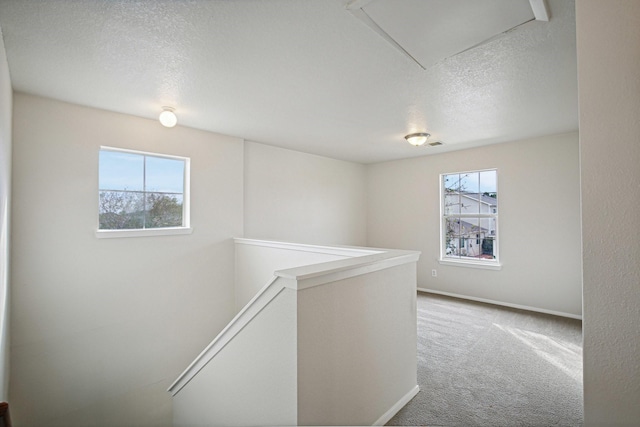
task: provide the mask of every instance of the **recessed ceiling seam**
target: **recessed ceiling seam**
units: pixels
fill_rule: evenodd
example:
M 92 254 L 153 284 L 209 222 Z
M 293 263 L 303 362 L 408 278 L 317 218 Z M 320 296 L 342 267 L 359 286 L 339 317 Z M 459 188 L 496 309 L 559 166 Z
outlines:
M 354 0 L 346 4 L 345 8 L 354 16 L 370 28 L 403 54 L 418 65 L 424 70 L 428 68 L 422 64 L 412 55 L 398 42 L 390 35 L 372 18 L 367 14 L 364 7 L 373 0 Z M 530 0 L 531 7 L 534 14 L 534 18 L 521 23 L 474 45 L 436 62 L 439 63 L 489 43 L 500 38 L 524 25 L 534 21 L 549 21 L 549 16 L 546 5 L 545 0 Z
M 402 53 L 414 62 L 424 70 L 427 69 L 415 58 L 394 39 L 375 22 L 362 8 L 352 10 L 348 8 L 349 12 L 358 19 L 379 35 L 385 40 Z
M 498 39 L 519 28 L 520 27 L 525 25 L 533 21 L 536 21 L 536 17 L 515 26 L 503 32 L 481 42 L 476 44 L 453 55 L 445 59 L 452 58 L 459 55 L 463 53 L 484 45 Z

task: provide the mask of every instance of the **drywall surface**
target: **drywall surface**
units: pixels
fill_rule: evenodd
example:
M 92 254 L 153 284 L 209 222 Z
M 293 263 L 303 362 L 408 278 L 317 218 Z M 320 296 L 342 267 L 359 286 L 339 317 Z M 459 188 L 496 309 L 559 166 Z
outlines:
M 416 272 L 414 262 L 298 291 L 298 425 L 373 425 L 406 395 L 416 388 L 417 381 L 416 346 Z
M 253 244 L 249 242 L 235 242 L 235 290 L 236 312 L 243 308 L 265 285 L 273 280 L 275 271 L 307 265 L 314 264 L 348 258 L 349 256 L 333 254 L 323 251 L 319 248 L 309 247 L 305 251 L 294 247 L 288 248 Z
M 365 169 L 363 165 L 312 155 L 251 142 L 245 142 L 245 236 L 249 238 L 290 241 L 311 244 L 323 244 L 362 245 L 366 242 L 366 194 Z
M 181 127 L 166 129 L 155 121 L 78 106 L 17 93 L 14 98 L 13 205 L 11 353 L 12 357 L 10 395 L 14 423 L 21 426 L 134 426 L 171 426 L 171 396 L 166 391 L 167 387 L 233 316 L 234 251 L 232 237 L 242 234 L 243 141 L 239 139 Z M 101 145 L 191 157 L 191 222 L 193 233 L 188 235 L 103 239 L 95 238 L 98 212 L 98 152 Z
M 577 38 L 582 196 L 584 328 L 584 394 L 585 426 L 638 425 L 640 418 L 640 329 L 640 229 L 638 225 L 640 206 L 640 54 L 640 1 L 614 1 L 582 0 L 576 2 L 577 20 Z
M 296 291 L 285 288 L 182 389 L 174 397 L 174 427 L 203 426 L 296 425 L 297 413 L 297 382 Z
M 539 138 L 368 166 L 368 246 L 423 251 L 418 266 L 418 287 L 443 292 L 577 316 L 581 315 L 580 197 L 578 139 L 577 132 Z M 498 271 L 439 264 L 440 248 L 440 217 L 439 174 L 497 168 L 498 177 L 499 225 L 499 250 L 502 269 Z M 430 275 L 433 269 L 437 270 L 437 278 Z
M 0 29 L 0 402 L 8 401 L 9 361 L 9 329 L 8 325 L 9 315 L 9 290 L 10 240 L 9 236 L 10 224 L 11 164 L 12 148 L 12 91 L 8 65 L 2 35 Z

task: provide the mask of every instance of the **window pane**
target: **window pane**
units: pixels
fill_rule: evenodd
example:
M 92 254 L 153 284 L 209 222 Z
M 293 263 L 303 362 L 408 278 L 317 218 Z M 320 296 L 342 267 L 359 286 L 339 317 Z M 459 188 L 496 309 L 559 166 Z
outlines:
M 469 173 L 461 174 L 460 181 L 460 191 L 466 193 L 470 193 L 475 194 L 479 193 L 479 173 L 475 172 L 471 172 Z
M 460 197 L 458 193 L 445 194 L 444 207 L 444 214 L 449 215 L 453 214 L 460 213 Z
M 128 192 L 100 191 L 99 198 L 99 229 L 140 229 L 144 227 L 144 197 L 142 192 Z
M 464 229 L 467 229 L 466 234 L 471 238 L 475 238 L 476 236 L 475 235 L 480 232 L 480 219 L 478 218 L 464 218 Z
M 460 213 L 465 214 L 478 214 L 480 209 L 479 197 L 477 193 L 462 193 L 460 197 Z
M 492 194 L 493 193 L 497 193 L 497 177 L 495 169 L 490 171 L 486 171 L 480 172 L 480 192 Z
M 175 159 L 162 158 L 150 156 L 146 156 L 146 186 L 145 190 L 148 192 L 160 192 L 183 193 L 184 185 L 184 167 L 185 163 L 183 160 Z
M 479 233 L 475 232 L 468 237 L 467 241 L 466 252 L 466 256 L 478 258 L 481 253 L 481 249 Z
M 479 253 L 479 243 L 475 243 L 479 238 L 479 218 L 470 218 L 466 217 L 464 218 L 460 218 L 459 223 L 459 234 L 460 238 L 459 251 L 460 256 L 467 257 L 476 257 Z
M 145 228 L 179 227 L 183 225 L 183 197 L 180 195 L 171 195 L 160 193 L 146 193 L 146 208 L 147 206 Z
M 444 175 L 443 178 L 443 182 L 444 188 L 450 192 L 458 192 L 460 187 L 460 175 L 458 174 L 452 174 L 448 175 Z
M 115 151 L 101 150 L 99 156 L 99 190 L 117 190 L 140 191 L 144 190 L 143 186 L 144 168 L 144 160 L 143 156 L 136 154 Z
M 481 253 L 480 258 L 485 259 L 495 259 L 495 248 L 496 250 L 495 239 L 492 237 L 486 237 L 482 240 L 481 247 Z
M 485 236 L 494 237 L 496 236 L 496 219 L 494 218 L 482 218 L 481 221 L 480 225 L 481 231 Z
M 482 194 L 483 208 L 482 206 L 481 213 L 490 213 L 494 214 L 497 213 L 497 177 L 495 169 L 494 171 L 484 171 L 480 173 L 480 190 Z
M 458 234 L 463 237 L 469 237 L 476 227 L 473 226 L 474 219 L 468 218 L 461 218 L 459 221 L 459 225 Z
M 461 174 L 460 184 L 461 192 L 461 213 L 472 214 L 476 214 L 480 212 L 479 179 L 479 173 L 475 172 L 471 172 L 469 173 Z
M 459 195 L 460 179 L 460 174 L 452 174 L 443 176 L 444 198 L 444 211 L 445 215 L 449 215 L 453 214 L 460 213 L 460 199 Z
M 497 202 L 496 198 L 482 194 L 478 197 L 479 202 L 480 214 L 493 214 L 497 213 Z
M 459 236 L 458 232 L 460 219 L 458 218 L 450 217 L 445 219 L 444 227 L 445 239 L 445 256 L 458 256 L 458 244 Z

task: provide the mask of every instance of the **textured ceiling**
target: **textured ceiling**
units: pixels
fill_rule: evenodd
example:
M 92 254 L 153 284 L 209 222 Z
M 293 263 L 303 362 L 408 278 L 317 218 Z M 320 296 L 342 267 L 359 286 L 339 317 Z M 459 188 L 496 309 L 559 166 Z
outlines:
M 163 0 L 157 1 L 103 0 L 0 0 L 0 20 L 14 89 L 74 103 L 155 119 L 164 104 L 175 108 L 181 125 L 232 135 L 259 142 L 347 160 L 369 163 L 436 153 L 578 129 L 574 2 L 569 0 L 549 0 L 550 22 L 531 21 L 476 47 L 438 61 L 424 69 L 348 11 L 343 0 Z M 423 15 L 424 26 L 441 22 L 436 11 L 451 0 L 423 0 L 419 11 L 398 7 L 397 16 L 379 16 L 390 27 L 406 21 L 406 14 Z M 439 147 L 412 147 L 403 140 L 404 134 L 425 130 L 446 144 Z M 451 37 L 462 36 L 484 23 L 481 13 L 471 23 L 442 26 Z M 417 27 L 414 39 L 403 42 L 425 52 L 439 44 Z M 374 12 L 377 0 L 360 2 Z M 428 2 L 432 2 L 434 13 L 426 14 Z M 410 37 L 410 32 L 403 30 L 400 37 Z

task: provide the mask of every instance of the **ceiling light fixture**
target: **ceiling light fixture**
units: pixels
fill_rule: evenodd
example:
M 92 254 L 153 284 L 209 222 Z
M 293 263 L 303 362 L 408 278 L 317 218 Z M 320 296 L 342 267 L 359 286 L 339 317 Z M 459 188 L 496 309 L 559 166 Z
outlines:
M 177 123 L 177 118 L 174 112 L 174 109 L 170 107 L 163 107 L 163 111 L 160 113 L 159 118 L 160 123 L 164 126 L 169 128 L 174 127 Z
M 421 132 L 417 133 L 413 133 L 405 136 L 405 139 L 412 145 L 417 146 L 421 146 L 425 144 L 427 140 L 430 135 L 429 133 Z

